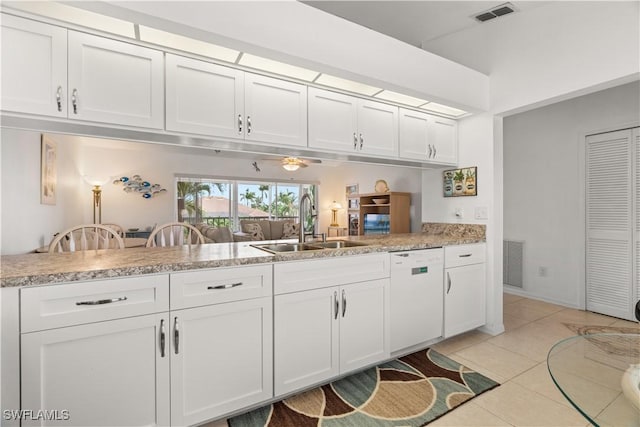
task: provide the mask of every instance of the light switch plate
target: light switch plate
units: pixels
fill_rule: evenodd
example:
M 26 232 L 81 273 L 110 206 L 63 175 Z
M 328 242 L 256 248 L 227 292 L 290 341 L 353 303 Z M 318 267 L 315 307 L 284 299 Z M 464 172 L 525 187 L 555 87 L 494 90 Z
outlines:
M 488 207 L 484 207 L 480 206 L 482 207 L 476 207 L 475 210 L 475 219 L 481 220 L 485 220 L 488 219 Z

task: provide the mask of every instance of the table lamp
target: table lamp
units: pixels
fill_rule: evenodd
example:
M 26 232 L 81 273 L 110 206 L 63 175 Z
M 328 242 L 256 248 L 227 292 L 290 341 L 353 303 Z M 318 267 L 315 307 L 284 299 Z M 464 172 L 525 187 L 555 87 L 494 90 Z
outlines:
M 341 204 L 337 203 L 335 200 L 331 203 L 330 207 L 332 214 L 330 226 L 333 227 L 339 227 L 339 225 L 337 219 L 337 211 L 342 208 Z

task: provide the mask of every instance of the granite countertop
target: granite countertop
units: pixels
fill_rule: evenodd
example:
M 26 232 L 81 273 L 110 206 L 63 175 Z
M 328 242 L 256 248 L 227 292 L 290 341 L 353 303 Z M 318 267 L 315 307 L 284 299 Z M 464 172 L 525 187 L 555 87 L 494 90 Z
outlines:
M 154 274 L 205 268 L 227 267 L 243 265 L 362 254 L 368 253 L 422 249 L 461 244 L 475 243 L 485 241 L 484 225 L 481 232 L 462 232 L 450 233 L 445 229 L 431 229 L 423 227 L 426 232 L 388 235 L 344 237 L 330 240 L 350 240 L 364 243 L 367 245 L 346 248 L 272 254 L 253 247 L 250 242 L 225 243 L 161 248 L 133 248 L 122 250 L 99 250 L 70 253 L 10 255 L 1 257 L 0 276 L 0 287 L 12 287 L 49 284 L 147 274 Z

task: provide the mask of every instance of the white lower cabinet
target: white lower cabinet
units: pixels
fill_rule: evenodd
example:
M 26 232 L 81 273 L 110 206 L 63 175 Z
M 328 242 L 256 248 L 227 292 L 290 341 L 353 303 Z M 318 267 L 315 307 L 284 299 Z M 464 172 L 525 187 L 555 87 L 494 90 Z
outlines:
M 444 284 L 445 288 L 444 325 L 444 337 L 447 338 L 484 325 L 486 321 L 486 298 L 485 243 L 445 247 L 445 273 Z
M 99 425 L 108 426 L 165 426 L 169 424 L 169 360 L 166 340 L 164 356 L 162 350 L 162 325 L 168 323 L 168 315 L 164 313 L 80 325 L 22 334 L 21 341 L 21 354 L 22 410 L 34 410 L 34 416 L 22 420 L 22 426 L 50 425 L 81 426 Z M 32 420 L 39 410 L 50 411 L 48 415 L 62 421 Z
M 261 298 L 175 311 L 171 313 L 171 426 L 193 425 L 254 404 L 272 397 L 272 297 Z
M 276 396 L 288 393 L 307 386 L 321 382 L 333 377 L 389 358 L 388 305 L 389 279 L 386 278 L 347 285 L 330 287 L 278 295 L 274 299 L 274 376 L 275 380 L 274 389 Z

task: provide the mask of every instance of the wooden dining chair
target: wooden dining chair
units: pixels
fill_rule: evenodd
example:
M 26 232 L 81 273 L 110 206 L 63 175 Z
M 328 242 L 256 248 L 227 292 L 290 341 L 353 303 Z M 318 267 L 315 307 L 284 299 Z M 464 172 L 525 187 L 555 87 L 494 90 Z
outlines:
M 145 247 L 164 247 L 197 244 L 205 244 L 204 236 L 193 226 L 187 223 L 175 222 L 158 225 L 150 234 Z
M 48 253 L 63 252 L 69 252 L 104 249 L 124 249 L 125 247 L 123 238 L 118 235 L 117 231 L 107 225 L 95 224 L 87 224 L 72 227 L 56 235 L 52 240 L 49 245 Z

